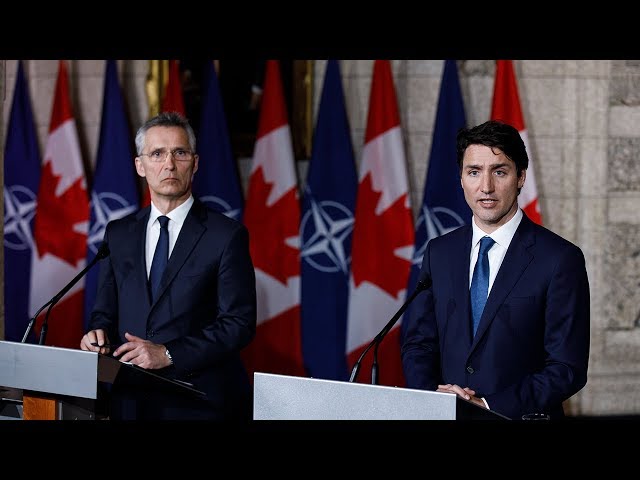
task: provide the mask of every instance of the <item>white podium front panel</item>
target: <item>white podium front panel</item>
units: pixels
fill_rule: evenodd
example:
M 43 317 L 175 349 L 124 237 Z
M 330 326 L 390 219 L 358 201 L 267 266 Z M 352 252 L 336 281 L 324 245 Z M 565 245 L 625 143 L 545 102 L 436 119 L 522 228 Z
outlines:
M 92 399 L 97 399 L 97 376 L 98 354 L 94 352 L 40 345 L 4 341 L 0 341 L 0 385 L 13 388 Z
M 254 377 L 254 420 L 456 420 L 456 394 L 393 387 L 336 381 L 255 372 Z

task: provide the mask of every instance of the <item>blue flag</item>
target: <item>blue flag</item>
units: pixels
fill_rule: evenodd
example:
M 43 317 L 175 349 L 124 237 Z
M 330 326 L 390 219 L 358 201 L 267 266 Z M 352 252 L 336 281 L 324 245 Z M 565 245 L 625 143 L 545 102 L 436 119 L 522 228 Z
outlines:
M 87 254 L 87 264 L 94 258 L 103 239 L 107 223 L 133 212 L 139 208 L 139 196 L 137 187 L 132 140 L 125 109 L 125 105 L 118 79 L 117 65 L 115 60 L 107 60 L 106 65 L 101 124 L 94 180 L 90 201 L 90 218 Z M 91 311 L 95 301 L 99 266 L 95 265 L 87 274 L 85 284 L 85 308 L 84 325 L 86 329 Z
M 41 162 L 28 89 L 22 63 L 18 61 L 14 94 L 8 126 L 4 156 L 4 263 L 5 339 L 9 341 L 21 341 L 29 320 L 29 298 L 32 251 L 35 246 L 32 233 L 41 169 Z M 33 337 L 27 340 L 33 342 Z
M 231 148 L 229 136 L 218 80 L 212 61 L 208 61 L 204 73 L 204 82 L 201 118 L 198 134 L 198 140 L 199 166 L 193 182 L 193 194 L 207 205 L 231 218 L 238 220 L 242 219 L 243 203 L 243 194 L 237 167 Z
M 466 126 L 464 107 L 456 64 L 456 60 L 446 60 L 444 64 L 430 155 L 423 196 L 423 200 L 416 224 L 415 246 L 407 293 L 409 296 L 414 291 L 428 241 L 470 222 L 472 213 L 465 200 L 461 185 L 456 152 L 456 138 L 458 131 Z M 406 311 L 403 317 L 408 318 L 411 313 L 412 305 Z M 403 333 L 407 322 L 402 322 Z
M 301 238 L 301 311 L 303 356 L 306 370 L 311 377 L 335 380 L 346 380 L 349 374 L 346 357 L 346 342 L 351 254 L 351 244 L 357 186 L 358 182 L 339 66 L 337 60 L 329 60 L 326 67 L 325 77 L 319 105 L 311 158 L 303 197 L 300 232 Z

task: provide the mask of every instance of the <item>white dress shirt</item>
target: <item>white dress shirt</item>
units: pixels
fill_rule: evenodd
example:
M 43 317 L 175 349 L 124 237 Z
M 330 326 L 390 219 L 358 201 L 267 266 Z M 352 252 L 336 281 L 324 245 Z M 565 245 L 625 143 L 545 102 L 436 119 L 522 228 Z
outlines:
M 496 243 L 488 250 L 489 268 L 489 283 L 487 296 L 488 296 L 511 241 L 524 215 L 519 207 L 514 216 L 505 224 L 500 227 L 492 233 L 488 234 L 479 228 L 475 222 L 475 216 L 472 220 L 472 227 L 473 231 L 469 270 L 469 288 L 471 285 L 473 274 L 479 251 L 480 239 L 485 236 L 491 237 Z
M 156 218 L 163 215 L 151 201 L 151 211 L 147 225 L 146 234 L 145 251 L 147 278 L 149 277 L 152 262 L 159 236 L 160 230 L 160 224 Z M 185 202 L 165 215 L 171 220 L 168 222 L 169 242 L 169 259 L 172 252 L 181 229 L 188 213 L 195 199 L 191 195 Z

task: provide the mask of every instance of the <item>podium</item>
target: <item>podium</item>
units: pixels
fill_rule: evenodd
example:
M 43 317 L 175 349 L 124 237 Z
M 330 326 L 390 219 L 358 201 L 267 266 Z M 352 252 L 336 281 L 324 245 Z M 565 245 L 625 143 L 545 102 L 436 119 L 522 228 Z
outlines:
M 254 420 L 509 420 L 508 417 L 483 408 L 449 393 L 319 379 L 255 372 L 254 377 Z
M 198 396 L 205 394 L 194 388 L 188 383 L 166 378 L 153 372 L 119 360 L 108 355 L 74 349 L 4 341 L 0 341 L 0 386 L 22 390 L 22 420 L 37 420 L 96 419 L 96 404 L 101 393 L 100 382 L 111 385 L 131 383 L 135 385 Z

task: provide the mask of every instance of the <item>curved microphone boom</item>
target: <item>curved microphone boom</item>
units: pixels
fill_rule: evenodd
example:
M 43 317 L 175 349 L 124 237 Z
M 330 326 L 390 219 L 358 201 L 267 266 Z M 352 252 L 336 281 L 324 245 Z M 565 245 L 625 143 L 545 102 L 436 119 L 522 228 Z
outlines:
M 372 379 L 372 384 L 377 384 L 378 371 L 377 356 L 378 346 L 402 315 L 417 295 L 428 288 L 432 285 L 431 277 L 423 270 L 417 282 L 416 287 L 411 295 L 404 303 L 391 319 L 369 344 L 360 356 L 352 370 L 349 382 L 355 382 L 363 359 L 368 351 L 375 346 L 374 351 L 374 356 L 371 375 Z
M 39 342 L 39 344 L 44 345 L 46 338 L 46 334 L 48 327 L 48 318 L 52 308 L 98 261 L 107 257 L 110 253 L 108 246 L 104 241 L 100 246 L 95 256 L 87 266 L 79 273 L 61 290 L 53 297 L 41 307 L 40 307 L 36 313 L 30 320 L 22 339 L 22 343 L 26 343 L 28 337 L 32 329 L 39 314 L 45 307 L 49 306 L 41 327 Z

